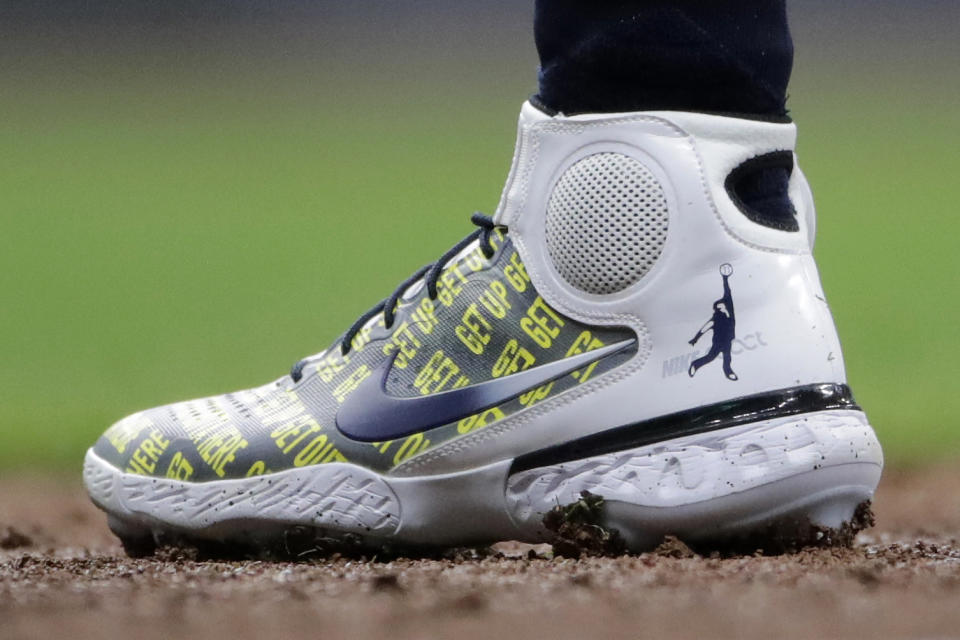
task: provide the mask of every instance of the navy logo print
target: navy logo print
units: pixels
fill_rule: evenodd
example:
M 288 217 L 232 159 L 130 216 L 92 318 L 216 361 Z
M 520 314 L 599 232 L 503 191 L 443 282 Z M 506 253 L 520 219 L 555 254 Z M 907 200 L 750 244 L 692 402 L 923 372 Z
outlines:
M 688 372 L 692 378 L 699 369 L 714 361 L 722 353 L 723 370 L 726 377 L 732 381 L 737 381 L 738 377 L 731 367 L 732 361 L 731 349 L 735 338 L 735 314 L 729 279 L 733 272 L 731 264 L 722 264 L 720 270 L 723 280 L 724 293 L 722 298 L 713 303 L 713 315 L 689 342 L 691 346 L 695 345 L 706 332 L 712 331 L 712 345 L 708 353 L 692 362 Z
M 499 405 L 528 391 L 631 347 L 636 340 L 630 339 L 499 378 L 426 396 L 406 397 L 389 396 L 385 386 L 396 355 L 388 358 L 349 395 L 336 414 L 336 426 L 346 437 L 363 442 L 382 442 L 407 436 L 461 420 L 466 417 Z

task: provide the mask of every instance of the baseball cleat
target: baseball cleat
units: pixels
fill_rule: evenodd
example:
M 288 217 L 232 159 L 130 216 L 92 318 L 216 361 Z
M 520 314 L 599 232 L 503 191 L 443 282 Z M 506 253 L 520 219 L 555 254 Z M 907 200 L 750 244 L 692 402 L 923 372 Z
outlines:
M 327 350 L 298 362 L 289 374 L 259 388 L 145 410 L 114 424 L 86 454 L 85 487 L 117 535 L 130 544 L 182 539 L 268 544 L 298 531 L 366 547 L 474 545 L 504 540 L 547 541 L 543 518 L 555 506 L 576 502 L 584 490 L 604 498 L 603 522 L 637 551 L 655 545 L 670 533 L 694 544 L 750 536 L 792 521 L 841 531 L 855 527 L 882 474 L 882 447 L 847 385 L 841 349 L 812 255 L 815 217 L 811 192 L 794 158 L 796 129 L 792 123 L 677 112 L 563 116 L 526 102 L 522 110 L 516 155 L 495 217 L 474 216 L 475 231 L 437 261 L 414 274 L 359 320 Z

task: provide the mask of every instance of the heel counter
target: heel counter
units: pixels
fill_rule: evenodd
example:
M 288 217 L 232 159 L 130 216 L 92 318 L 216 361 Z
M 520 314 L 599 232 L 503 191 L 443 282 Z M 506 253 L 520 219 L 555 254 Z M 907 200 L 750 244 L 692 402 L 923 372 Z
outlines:
M 651 345 L 650 360 L 645 368 L 643 385 L 669 390 L 664 396 L 678 400 L 672 407 L 743 396 L 772 390 L 819 383 L 846 383 L 846 377 L 837 333 L 821 287 L 812 255 L 776 256 L 751 249 L 729 251 L 712 264 L 689 272 L 683 282 L 661 288 L 644 317 Z
M 654 274 L 647 292 L 647 306 L 663 307 L 664 312 L 641 311 L 651 337 L 654 352 L 648 369 L 662 378 L 688 377 L 686 392 L 692 397 L 716 399 L 808 384 L 847 382 L 839 339 L 812 253 L 816 230 L 816 216 L 812 191 L 795 157 L 796 126 L 692 114 L 660 114 L 687 132 L 699 165 L 703 189 L 699 205 L 683 208 L 672 229 L 675 241 L 664 256 L 662 273 Z M 752 217 L 730 187 L 730 177 L 761 159 L 790 154 L 790 174 L 786 192 L 796 224 L 779 225 Z M 725 318 L 722 301 L 730 296 L 734 319 Z M 696 381 L 705 366 L 717 371 L 703 371 L 710 382 Z M 683 325 L 690 336 L 677 333 Z M 694 194 L 688 192 L 683 199 L 694 200 Z M 713 326 L 720 325 L 720 341 Z
M 636 331 L 640 343 L 637 358 L 621 371 L 623 393 L 631 398 L 618 406 L 655 415 L 699 404 L 801 385 L 845 381 L 839 345 L 811 252 L 815 227 L 812 198 L 802 172 L 795 168 L 787 185 L 797 224 L 774 226 L 757 222 L 746 215 L 726 184 L 731 173 L 756 158 L 774 155 L 779 159 L 795 152 L 796 126 L 701 114 L 666 112 L 555 117 L 525 111 L 521 119 L 517 156 L 496 219 L 507 226 L 536 289 L 553 308 L 586 324 L 626 326 Z M 659 237 L 618 234 L 617 242 L 657 243 L 657 256 L 641 277 L 625 288 L 599 293 L 576 285 L 549 250 L 549 216 L 554 194 L 586 159 L 617 155 L 623 166 L 644 165 L 656 187 L 642 192 L 660 194 L 668 212 L 665 242 L 660 246 Z M 608 170 L 609 180 L 619 188 L 625 182 L 620 171 Z M 725 297 L 730 318 L 714 317 Z M 625 205 L 616 200 L 608 215 L 615 220 Z M 605 263 L 615 263 L 613 255 L 604 255 Z M 731 274 L 719 271 L 728 264 Z
M 803 274 L 805 285 L 813 299 L 816 313 L 820 319 L 817 326 L 818 341 L 822 345 L 821 350 L 827 350 L 827 359 L 832 370 L 831 382 L 847 383 L 845 363 L 841 344 L 835 322 L 820 279 L 819 272 L 816 262 L 812 255 L 806 255 L 804 261 L 804 269 Z

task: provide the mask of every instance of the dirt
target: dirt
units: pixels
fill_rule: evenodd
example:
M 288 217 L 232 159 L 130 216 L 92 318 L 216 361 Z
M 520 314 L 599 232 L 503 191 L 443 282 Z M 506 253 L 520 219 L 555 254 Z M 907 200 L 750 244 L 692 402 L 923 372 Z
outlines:
M 960 637 L 960 463 L 932 469 L 888 472 L 874 503 L 877 526 L 859 534 L 849 547 L 815 548 L 784 555 L 702 555 L 679 540 L 669 538 L 655 552 L 634 556 L 565 558 L 546 545 L 501 544 L 491 552 L 464 551 L 436 559 L 372 559 L 311 556 L 299 562 L 205 560 L 195 553 L 166 549 L 149 558 L 129 559 L 106 527 L 104 517 L 88 503 L 77 480 L 7 475 L 0 479 L 0 638 L 294 638 L 500 638 L 713 637 L 761 638 Z
M 552 534 L 551 551 L 554 557 L 578 559 L 582 557 L 618 557 L 626 552 L 626 544 L 618 531 L 605 528 L 601 525 L 605 501 L 602 497 L 583 490 L 578 501 L 565 505 L 558 505 L 546 514 L 543 520 L 544 527 Z

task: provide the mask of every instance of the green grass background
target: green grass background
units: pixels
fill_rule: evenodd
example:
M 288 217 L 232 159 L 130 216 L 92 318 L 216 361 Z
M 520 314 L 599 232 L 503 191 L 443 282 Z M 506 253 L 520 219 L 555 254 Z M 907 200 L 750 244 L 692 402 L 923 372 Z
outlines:
M 108 424 L 133 411 L 166 402 L 252 386 L 281 376 L 297 358 L 318 351 L 415 268 L 435 258 L 469 230 L 467 219 L 473 209 L 493 210 L 508 168 L 518 105 L 533 88 L 533 58 L 528 54 L 520 65 L 506 56 L 463 77 L 443 72 L 454 64 L 434 60 L 411 66 L 320 65 L 285 58 L 279 62 L 186 52 L 127 55 L 81 51 L 32 53 L 4 69 L 0 141 L 0 467 L 79 469 L 83 451 Z M 878 429 L 891 463 L 913 464 L 960 453 L 958 348 L 958 133 L 957 84 L 903 74 L 831 72 L 828 60 L 814 68 L 798 66 L 791 106 L 801 126 L 800 159 L 815 189 L 820 214 L 817 256 L 844 344 L 851 384 Z

